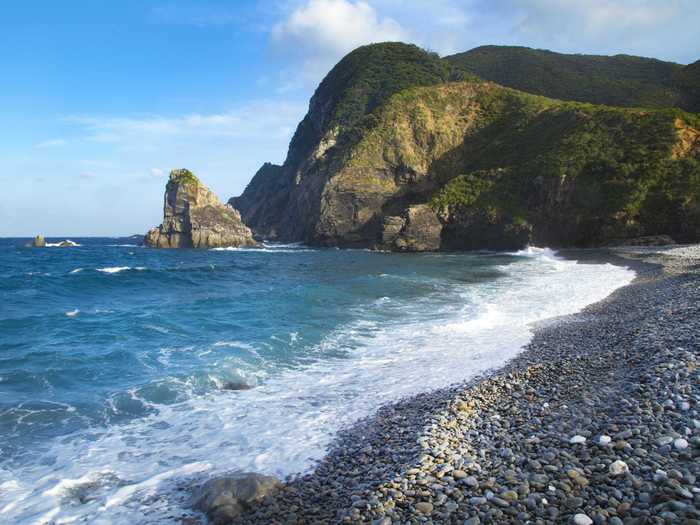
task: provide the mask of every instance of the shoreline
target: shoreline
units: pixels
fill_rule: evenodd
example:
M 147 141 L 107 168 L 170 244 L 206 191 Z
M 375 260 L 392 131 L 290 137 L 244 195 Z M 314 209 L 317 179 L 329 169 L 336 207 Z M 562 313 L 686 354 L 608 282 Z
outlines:
M 503 367 L 484 373 L 463 384 L 432 391 L 382 406 L 375 414 L 339 431 L 325 456 L 310 473 L 290 479 L 278 490 L 245 511 L 234 523 L 451 523 L 474 525 L 481 523 L 656 523 L 700 519 L 700 489 L 695 481 L 700 475 L 700 417 L 698 413 L 700 382 L 692 383 L 700 357 L 692 341 L 698 333 L 688 321 L 696 318 L 700 261 L 700 248 L 684 248 L 684 257 L 657 253 L 657 249 L 626 249 L 561 251 L 559 255 L 583 263 L 611 263 L 630 267 L 638 274 L 634 281 L 578 313 L 537 325 L 531 342 Z M 673 363 L 686 363 L 683 390 L 673 398 L 652 400 L 660 385 L 673 389 L 656 365 L 660 359 L 661 370 L 677 376 Z M 623 462 L 625 473 L 612 475 L 610 470 L 616 461 Z M 663 376 L 653 390 L 646 387 L 660 372 Z M 689 311 L 682 321 L 667 312 Z M 678 402 L 684 410 L 666 405 Z M 633 406 L 638 418 L 627 413 Z

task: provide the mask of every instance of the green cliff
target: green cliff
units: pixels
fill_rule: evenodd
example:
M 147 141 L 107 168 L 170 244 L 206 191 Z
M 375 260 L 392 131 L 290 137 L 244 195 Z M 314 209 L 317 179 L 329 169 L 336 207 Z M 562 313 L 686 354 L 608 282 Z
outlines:
M 700 230 L 700 116 L 677 109 L 661 109 L 676 104 L 682 91 L 665 90 L 662 83 L 629 92 L 647 100 L 647 108 L 601 106 L 589 103 L 557 100 L 519 91 L 477 78 L 453 57 L 442 60 L 413 46 L 392 43 L 366 46 L 346 56 L 325 78 L 311 100 L 309 112 L 298 128 L 284 166 L 264 165 L 241 196 L 231 201 L 255 232 L 278 239 L 333 246 L 354 246 L 413 251 L 442 249 L 513 248 L 532 242 L 562 246 L 588 246 L 641 235 L 669 234 L 678 240 L 697 240 Z M 621 69 L 630 78 L 637 63 L 639 79 L 647 79 L 653 70 L 669 71 L 677 86 L 683 79 L 685 100 L 691 100 L 696 66 L 680 66 L 637 58 Z M 622 89 L 602 88 L 604 82 L 593 89 L 607 94 L 603 101 L 619 100 L 618 106 L 636 106 L 639 99 L 629 98 Z M 606 69 L 617 67 L 606 61 Z

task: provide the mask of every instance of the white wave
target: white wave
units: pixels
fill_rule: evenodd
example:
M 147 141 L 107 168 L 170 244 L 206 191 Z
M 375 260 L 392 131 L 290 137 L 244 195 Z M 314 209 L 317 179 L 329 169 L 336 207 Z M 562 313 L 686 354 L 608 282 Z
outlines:
M 222 247 L 218 248 L 213 248 L 209 250 L 214 251 L 239 252 L 245 252 L 268 253 L 272 254 L 287 253 L 295 253 L 312 252 L 317 251 L 312 249 L 292 249 L 272 248 L 262 247 L 258 248 L 250 247 L 242 248 L 244 247 Z
M 146 267 L 134 267 L 134 268 L 127 266 L 121 267 L 112 267 L 98 268 L 97 271 L 104 273 L 110 274 L 119 273 L 125 271 L 132 270 L 139 271 L 143 271 L 147 269 Z
M 80 310 L 76 308 L 76 309 L 66 312 L 65 315 L 69 317 L 75 317 L 79 314 Z
M 98 268 L 97 271 L 110 274 L 117 273 L 131 269 L 131 267 L 125 266 L 123 267 L 112 267 Z
M 476 285 L 469 284 L 402 304 L 400 320 L 384 323 L 368 317 L 341 327 L 312 349 L 321 357 L 307 366 L 278 373 L 253 389 L 230 393 L 215 392 L 170 405 L 160 405 L 153 414 L 126 424 L 92 431 L 90 439 L 57 440 L 50 452 L 51 470 L 40 465 L 10 472 L 0 470 L 0 483 L 15 483 L 7 494 L 0 494 L 2 518 L 19 525 L 36 523 L 37 518 L 49 516 L 57 523 L 79 522 L 124 524 L 175 523 L 189 512 L 189 494 L 176 490 L 179 483 L 195 484 L 191 476 L 210 476 L 232 470 L 250 470 L 283 476 L 308 470 L 323 454 L 335 431 L 373 412 L 383 403 L 466 380 L 501 365 L 520 352 L 533 336 L 533 326 L 541 320 L 574 313 L 634 280 L 634 271 L 610 265 L 579 264 L 558 258 L 554 252 L 527 253 L 502 269 L 505 277 Z M 104 478 L 126 480 L 122 486 L 94 488 L 79 506 L 64 500 L 68 480 L 92 480 Z M 234 346 L 238 342 L 220 341 L 219 346 Z
M 305 248 L 306 246 L 303 242 L 284 243 L 280 243 L 269 241 L 263 241 L 261 244 L 267 248 Z
M 83 268 L 76 268 L 69 273 L 71 274 L 75 274 L 79 273 L 83 271 Z
M 73 241 L 69 240 L 71 239 L 66 239 L 66 240 L 55 243 L 46 243 L 45 246 L 48 247 L 81 247 L 82 245 Z
M 302 243 L 287 243 L 289 244 L 263 242 L 260 246 L 254 247 L 225 247 L 211 248 L 210 251 L 222 251 L 245 252 L 270 253 L 290 253 L 313 252 L 318 250 L 310 248 Z

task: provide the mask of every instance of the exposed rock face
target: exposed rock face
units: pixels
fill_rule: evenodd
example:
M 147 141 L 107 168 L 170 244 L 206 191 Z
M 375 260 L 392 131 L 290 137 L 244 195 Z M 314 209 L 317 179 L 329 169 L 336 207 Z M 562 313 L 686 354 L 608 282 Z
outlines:
M 33 242 L 33 246 L 38 248 L 47 246 L 46 245 L 45 237 L 41 235 L 37 235 L 34 240 Z
M 415 252 L 440 250 L 441 244 L 441 235 L 443 227 L 436 213 L 426 205 L 413 205 L 408 208 L 403 217 L 390 216 L 384 219 L 381 248 L 399 251 L 411 251 Z
M 248 246 L 257 244 L 249 228 L 243 223 L 239 212 L 231 206 L 222 204 L 217 197 L 188 170 L 181 169 L 172 171 L 166 187 L 164 202 L 164 219 L 161 225 L 150 230 L 143 239 L 146 246 L 162 248 L 203 248 Z
M 249 509 L 280 486 L 280 481 L 274 477 L 253 473 L 240 473 L 231 476 L 212 479 L 204 484 L 199 490 L 195 497 L 195 506 L 206 514 L 215 525 L 230 523 L 244 511 Z

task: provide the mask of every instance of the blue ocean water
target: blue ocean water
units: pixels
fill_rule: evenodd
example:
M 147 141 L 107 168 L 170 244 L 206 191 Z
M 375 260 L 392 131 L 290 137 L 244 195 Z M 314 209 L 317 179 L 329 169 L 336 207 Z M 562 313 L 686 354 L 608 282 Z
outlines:
M 549 250 L 532 249 L 517 253 L 397 254 L 352 250 L 314 249 L 297 245 L 269 245 L 261 249 L 219 250 L 155 250 L 136 246 L 131 239 L 74 239 L 79 247 L 25 248 L 26 239 L 0 239 L 0 523 L 163 523 L 192 512 L 178 485 L 239 468 L 289 476 L 312 467 L 339 428 L 373 412 L 382 403 L 463 380 L 503 363 L 529 342 L 534 322 L 577 311 L 632 280 L 634 273 L 624 268 L 565 261 Z

